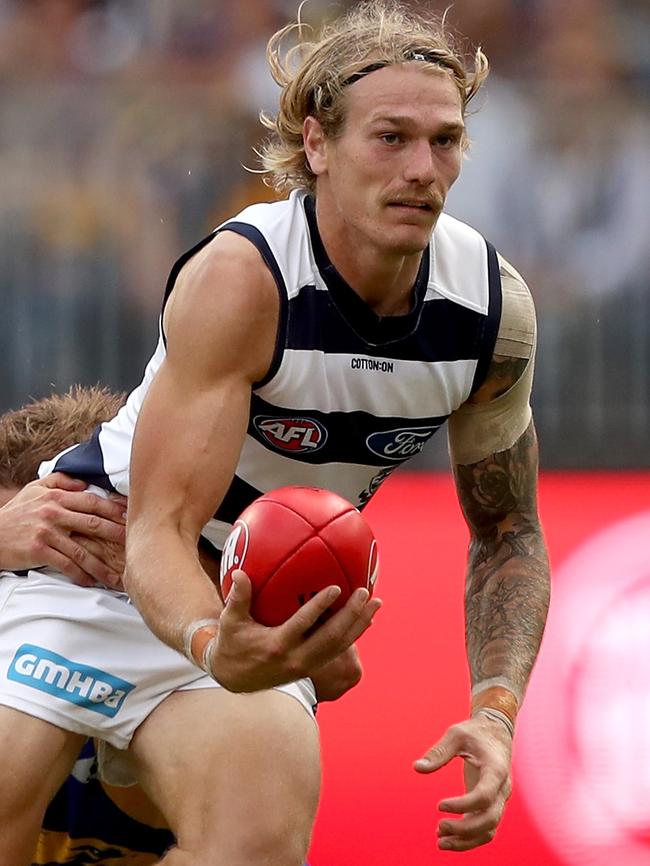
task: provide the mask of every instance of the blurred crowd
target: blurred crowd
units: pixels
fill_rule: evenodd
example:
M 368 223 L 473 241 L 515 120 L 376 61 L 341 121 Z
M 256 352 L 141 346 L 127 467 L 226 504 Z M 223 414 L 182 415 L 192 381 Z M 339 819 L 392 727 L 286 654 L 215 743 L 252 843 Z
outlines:
M 5 315 L 0 318 L 4 362 L 0 382 L 0 410 L 77 381 L 103 381 L 124 389 L 135 384 L 154 343 L 160 300 L 169 268 L 177 256 L 248 201 L 272 197 L 259 177 L 243 168 L 257 166 L 253 147 L 261 135 L 257 111 L 274 109 L 277 91 L 265 67 L 265 45 L 270 34 L 297 14 L 292 0 L 0 0 L 0 296 Z M 650 6 L 646 0 L 455 0 L 447 21 L 488 53 L 493 72 L 468 125 L 473 144 L 448 210 L 479 228 L 524 273 L 534 293 L 540 317 L 540 347 L 535 401 L 548 465 L 650 465 L 646 433 L 650 416 L 650 212 L 646 203 L 650 180 Z M 303 16 L 314 23 L 352 3 L 309 0 Z M 448 0 L 423 4 L 444 11 Z

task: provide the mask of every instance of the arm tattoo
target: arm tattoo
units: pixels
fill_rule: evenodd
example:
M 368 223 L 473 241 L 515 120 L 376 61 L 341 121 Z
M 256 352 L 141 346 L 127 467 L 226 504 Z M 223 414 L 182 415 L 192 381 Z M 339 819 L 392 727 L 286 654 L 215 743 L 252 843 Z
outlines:
M 537 654 L 545 625 L 550 593 L 549 571 L 545 545 L 537 513 L 536 495 L 537 479 L 537 444 L 533 421 L 513 447 L 470 465 L 455 465 L 454 470 L 459 497 L 471 534 L 465 601 L 467 649 L 472 685 L 492 677 L 507 678 L 523 696 Z

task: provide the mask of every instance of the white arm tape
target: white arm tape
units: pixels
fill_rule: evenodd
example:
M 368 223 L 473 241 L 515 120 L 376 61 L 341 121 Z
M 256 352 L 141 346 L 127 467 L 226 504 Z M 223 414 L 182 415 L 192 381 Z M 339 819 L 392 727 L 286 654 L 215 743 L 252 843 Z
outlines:
M 200 659 L 195 658 L 192 651 L 192 643 L 195 636 L 198 631 L 206 627 L 218 626 L 220 620 L 212 618 L 207 619 L 202 619 L 194 621 L 185 628 L 183 638 L 183 651 L 188 660 L 200 667 L 208 672 L 205 666 L 206 663 L 207 651 L 210 641 L 203 652 L 203 657 Z
M 466 403 L 449 418 L 448 427 L 449 450 L 454 463 L 464 465 L 476 463 L 494 454 L 511 448 L 526 430 L 532 418 L 530 403 L 534 366 L 534 357 L 528 361 L 526 369 L 518 381 L 506 392 L 496 399 L 488 402 L 472 404 Z
M 535 359 L 536 334 L 534 305 L 529 290 L 514 269 L 501 259 L 501 270 L 503 293 L 503 312 L 495 349 L 495 355 L 528 359 L 526 367 L 520 378 L 503 394 L 495 399 L 485 402 L 466 402 L 450 416 L 448 423 L 448 439 L 450 455 L 455 464 L 470 465 L 512 447 L 526 430 L 532 418 L 530 403 Z
M 493 720 L 501 722 L 507 729 L 511 737 L 514 737 L 514 726 L 512 722 L 505 713 L 493 708 L 482 708 L 476 711 L 475 715 L 482 715 Z

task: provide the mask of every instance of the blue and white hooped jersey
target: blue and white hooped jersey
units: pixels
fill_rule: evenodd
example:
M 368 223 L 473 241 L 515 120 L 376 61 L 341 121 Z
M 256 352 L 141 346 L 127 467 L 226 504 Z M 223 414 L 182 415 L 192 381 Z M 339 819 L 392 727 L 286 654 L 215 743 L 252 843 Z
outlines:
M 167 299 L 184 264 L 219 232 L 228 230 L 242 235 L 255 245 L 275 278 L 281 301 L 279 330 L 274 358 L 266 377 L 253 387 L 248 429 L 232 483 L 214 518 L 204 529 L 204 536 L 220 549 L 237 515 L 259 494 L 280 486 L 297 484 L 329 488 L 362 508 L 394 469 L 419 452 L 443 423 L 483 382 L 493 353 L 501 314 L 501 288 L 496 251 L 477 231 L 449 216 L 441 215 L 422 259 L 410 312 L 400 316 L 379 317 L 344 281 L 329 260 L 317 229 L 314 200 L 301 190 L 284 201 L 253 205 L 223 225 L 182 257 L 173 268 L 166 290 Z M 99 426 L 90 441 L 74 447 L 43 466 L 43 471 L 64 471 L 128 496 L 130 451 L 134 427 L 145 393 L 166 353 L 163 334 L 143 378 L 115 419 Z M 215 303 L 220 303 L 219 286 L 215 286 Z

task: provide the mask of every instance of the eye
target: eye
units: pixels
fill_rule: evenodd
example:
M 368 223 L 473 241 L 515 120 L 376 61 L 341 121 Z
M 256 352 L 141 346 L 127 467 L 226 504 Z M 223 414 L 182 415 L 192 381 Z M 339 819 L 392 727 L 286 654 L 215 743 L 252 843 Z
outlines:
M 402 139 L 398 133 L 392 132 L 380 134 L 379 138 L 388 145 L 395 145 L 400 143 Z
M 442 134 L 434 139 L 434 144 L 439 147 L 446 148 L 451 148 L 456 146 L 459 142 L 459 136 L 452 134 Z

